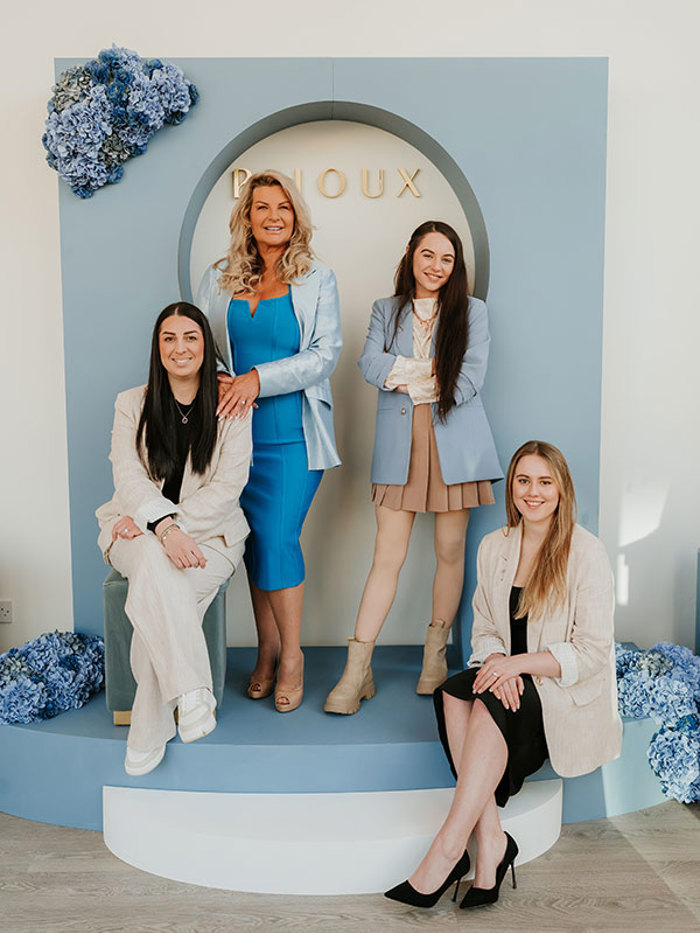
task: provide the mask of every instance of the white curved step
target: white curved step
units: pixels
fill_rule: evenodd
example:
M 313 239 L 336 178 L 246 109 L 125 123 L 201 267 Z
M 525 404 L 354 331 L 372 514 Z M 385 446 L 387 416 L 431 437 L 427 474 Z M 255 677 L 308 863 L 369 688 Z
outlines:
M 169 791 L 104 786 L 103 791 L 104 837 L 107 847 L 120 859 L 138 868 L 166 878 L 209 887 L 260 893 L 322 895 L 382 892 L 410 875 L 448 812 L 454 790 L 450 789 L 324 794 L 236 794 Z M 518 863 L 529 861 L 549 849 L 558 839 L 561 827 L 562 784 L 560 780 L 528 782 L 501 813 L 503 825 L 520 844 Z

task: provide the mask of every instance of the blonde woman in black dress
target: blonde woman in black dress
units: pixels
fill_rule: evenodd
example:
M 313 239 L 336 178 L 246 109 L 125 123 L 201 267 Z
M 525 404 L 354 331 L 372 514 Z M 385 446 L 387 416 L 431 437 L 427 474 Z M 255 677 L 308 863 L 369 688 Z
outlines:
M 449 886 L 467 874 L 471 863 L 466 847 L 472 835 L 478 847 L 474 882 L 460 905 L 465 908 L 496 902 L 505 873 L 511 868 L 515 887 L 514 863 L 519 850 L 516 841 L 502 830 L 497 809 L 521 788 L 524 778 L 537 770 L 548 756 L 555 771 L 564 778 L 583 774 L 620 755 L 621 723 L 617 710 L 614 649 L 612 574 L 602 542 L 575 523 L 575 495 L 569 469 L 561 452 L 550 444 L 530 440 L 512 457 L 506 481 L 507 526 L 486 536 L 479 547 L 470 668 L 448 679 L 434 694 L 439 733 L 457 782 L 452 808 L 419 866 L 409 879 L 386 893 L 387 897 L 417 906 L 432 907 Z

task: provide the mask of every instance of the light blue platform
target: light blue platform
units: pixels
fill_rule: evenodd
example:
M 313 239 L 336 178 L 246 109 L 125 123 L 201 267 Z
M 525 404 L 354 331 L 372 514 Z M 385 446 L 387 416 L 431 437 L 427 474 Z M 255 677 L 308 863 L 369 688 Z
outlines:
M 127 728 L 113 726 L 101 693 L 82 709 L 66 713 L 42 724 L 0 727 L 0 810 L 31 820 L 88 829 L 102 828 L 102 789 L 104 785 L 161 789 L 253 793 L 308 793 L 400 790 L 449 787 L 454 783 L 437 737 L 431 699 L 415 695 L 422 650 L 415 646 L 389 646 L 376 649 L 373 668 L 379 692 L 354 717 L 331 716 L 321 711 L 325 696 L 344 666 L 344 648 L 306 648 L 306 689 L 303 707 L 285 716 L 274 711 L 272 698 L 251 702 L 243 692 L 254 657 L 253 649 L 230 649 L 226 699 L 217 729 L 207 738 L 187 747 L 176 738 L 169 745 L 163 765 L 145 778 L 128 778 L 123 769 Z M 592 774 L 564 782 L 564 823 L 592 819 L 656 805 L 665 799 L 646 759 L 646 749 L 656 726 L 649 720 L 625 721 L 623 757 Z M 549 779 L 553 774 L 546 765 L 533 779 Z

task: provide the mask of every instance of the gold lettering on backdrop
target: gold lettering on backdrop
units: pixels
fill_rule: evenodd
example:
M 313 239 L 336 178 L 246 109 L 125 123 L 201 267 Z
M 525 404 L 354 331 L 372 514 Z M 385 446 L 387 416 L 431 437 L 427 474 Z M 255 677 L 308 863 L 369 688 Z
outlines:
M 375 195 L 370 192 L 369 175 L 369 170 L 363 167 L 362 172 L 362 190 L 364 195 L 369 198 L 374 199 L 381 197 L 384 191 L 384 169 L 378 169 L 378 191 Z
M 327 198 L 335 199 L 341 195 L 345 189 L 346 185 L 345 175 L 340 171 L 334 168 L 328 168 L 321 173 L 318 180 L 318 185 L 320 193 Z M 329 194 L 326 190 L 325 186 L 326 176 L 333 172 L 337 177 L 339 186 L 337 192 L 333 194 Z
M 411 175 L 403 168 L 398 168 L 397 170 L 403 180 L 403 184 L 397 195 L 397 199 L 401 196 L 405 190 L 410 190 L 414 197 L 418 198 L 422 197 L 414 183 L 414 181 L 420 169 L 416 169 Z
M 246 182 L 251 176 L 252 172 L 244 168 L 236 168 L 233 172 L 233 195 L 234 199 L 238 199 L 240 196 L 241 189 Z
M 330 166 L 320 173 L 317 180 L 318 189 L 323 197 L 330 199 L 337 199 L 343 194 L 347 186 L 347 178 L 343 171 Z M 363 196 L 373 200 L 381 198 L 385 193 L 386 172 L 384 168 L 371 169 L 361 168 L 361 188 Z M 400 199 L 407 190 L 415 198 L 423 197 L 417 186 L 416 180 L 420 167 L 410 172 L 404 168 L 396 167 L 402 183 L 395 197 Z M 232 187 L 234 200 L 239 199 L 243 188 L 253 173 L 245 168 L 239 167 L 232 170 Z M 297 187 L 301 192 L 303 173 L 302 168 L 294 168 L 293 175 Z M 328 179 L 328 175 L 336 177 Z

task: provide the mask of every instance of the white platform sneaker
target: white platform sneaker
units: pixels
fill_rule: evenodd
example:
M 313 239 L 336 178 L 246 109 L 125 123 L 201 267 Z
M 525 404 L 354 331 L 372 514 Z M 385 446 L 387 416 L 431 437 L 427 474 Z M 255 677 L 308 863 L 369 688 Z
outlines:
M 216 706 L 216 701 L 211 691 L 206 688 L 197 688 L 182 695 L 178 699 L 178 728 L 181 740 L 185 743 L 191 743 L 211 733 L 216 726 L 216 719 L 214 713 Z
M 127 746 L 125 761 L 125 769 L 126 773 L 132 776 L 142 776 L 151 772 L 161 763 L 165 753 L 165 744 L 157 748 L 148 752 L 139 752 L 131 749 Z

